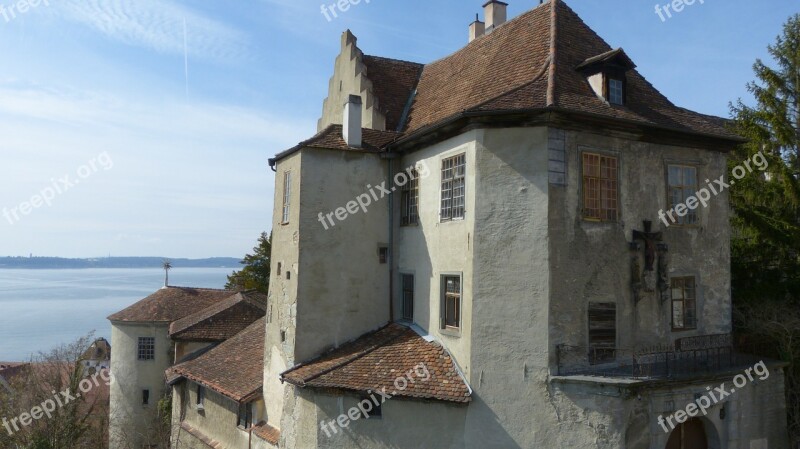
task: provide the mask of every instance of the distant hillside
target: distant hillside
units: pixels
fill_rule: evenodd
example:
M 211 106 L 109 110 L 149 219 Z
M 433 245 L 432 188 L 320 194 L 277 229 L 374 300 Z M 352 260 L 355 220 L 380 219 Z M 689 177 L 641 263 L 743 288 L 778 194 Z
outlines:
M 100 268 L 126 268 L 130 269 L 143 268 L 161 268 L 164 257 L 122 257 L 79 259 L 73 259 L 50 257 L 0 257 L 0 269 L 77 269 Z M 198 259 L 170 259 L 173 268 L 241 268 L 240 259 L 221 257 L 216 258 Z

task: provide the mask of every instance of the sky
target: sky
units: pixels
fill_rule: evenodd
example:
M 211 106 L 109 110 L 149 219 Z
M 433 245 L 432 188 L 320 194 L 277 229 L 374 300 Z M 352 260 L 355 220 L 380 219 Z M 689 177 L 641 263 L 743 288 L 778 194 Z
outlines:
M 267 158 L 314 134 L 343 30 L 352 30 L 363 53 L 425 63 L 444 57 L 467 44 L 468 27 L 484 0 L 362 0 L 327 20 L 319 0 L 38 0 L 24 7 L 10 0 L 0 0 L 0 207 L 0 256 L 98 257 L 102 256 L 241 257 L 252 249 L 260 233 L 271 229 L 275 175 L 268 167 Z M 655 11 L 656 2 L 637 0 L 567 0 L 568 4 L 613 47 L 623 47 L 645 77 L 677 105 L 701 112 L 728 117 L 728 102 L 741 98 L 750 103 L 745 84 L 753 79 L 752 65 L 757 58 L 768 59 L 767 45 L 773 43 L 787 17 L 800 11 L 798 0 L 699 0 L 663 21 Z M 539 4 L 539 0 L 508 0 L 510 19 Z

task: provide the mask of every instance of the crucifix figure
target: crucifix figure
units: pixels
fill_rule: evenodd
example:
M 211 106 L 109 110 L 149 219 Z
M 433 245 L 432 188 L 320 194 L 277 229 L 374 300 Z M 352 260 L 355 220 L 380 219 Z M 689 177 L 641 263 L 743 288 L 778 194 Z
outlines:
M 648 220 L 643 221 L 645 232 L 633 230 L 633 240 L 643 240 L 645 243 L 645 271 L 654 271 L 654 266 L 657 247 L 657 242 L 662 241 L 663 236 L 661 232 L 655 233 L 651 232 L 652 226 L 652 221 Z
M 657 280 L 655 272 L 655 261 L 657 253 L 658 243 L 662 241 L 664 235 L 660 232 L 652 232 L 652 221 L 644 220 L 644 231 L 633 231 L 633 237 L 634 241 L 640 240 L 644 241 L 645 251 L 645 264 L 643 276 L 643 284 L 645 292 L 654 292 L 656 289 Z

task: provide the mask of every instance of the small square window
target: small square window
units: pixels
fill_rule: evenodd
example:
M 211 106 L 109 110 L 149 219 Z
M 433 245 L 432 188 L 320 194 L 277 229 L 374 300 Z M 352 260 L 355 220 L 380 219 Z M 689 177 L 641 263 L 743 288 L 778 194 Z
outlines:
M 624 83 L 622 80 L 614 78 L 610 78 L 608 84 L 608 99 L 609 103 L 617 105 L 624 105 Z
M 155 359 L 155 338 L 151 337 L 138 337 L 138 360 L 143 361 L 149 361 Z

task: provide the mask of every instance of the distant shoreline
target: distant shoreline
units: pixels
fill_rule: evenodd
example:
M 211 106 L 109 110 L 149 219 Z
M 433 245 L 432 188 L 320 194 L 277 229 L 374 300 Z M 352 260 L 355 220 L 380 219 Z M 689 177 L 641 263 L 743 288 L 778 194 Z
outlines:
M 75 259 L 51 257 L 0 257 L 0 269 L 144 269 L 161 268 L 163 260 L 169 259 L 172 264 L 173 269 L 188 268 L 227 268 L 234 269 L 241 268 L 240 259 L 225 257 L 219 257 L 200 259 L 168 258 L 158 257 L 120 257 Z

